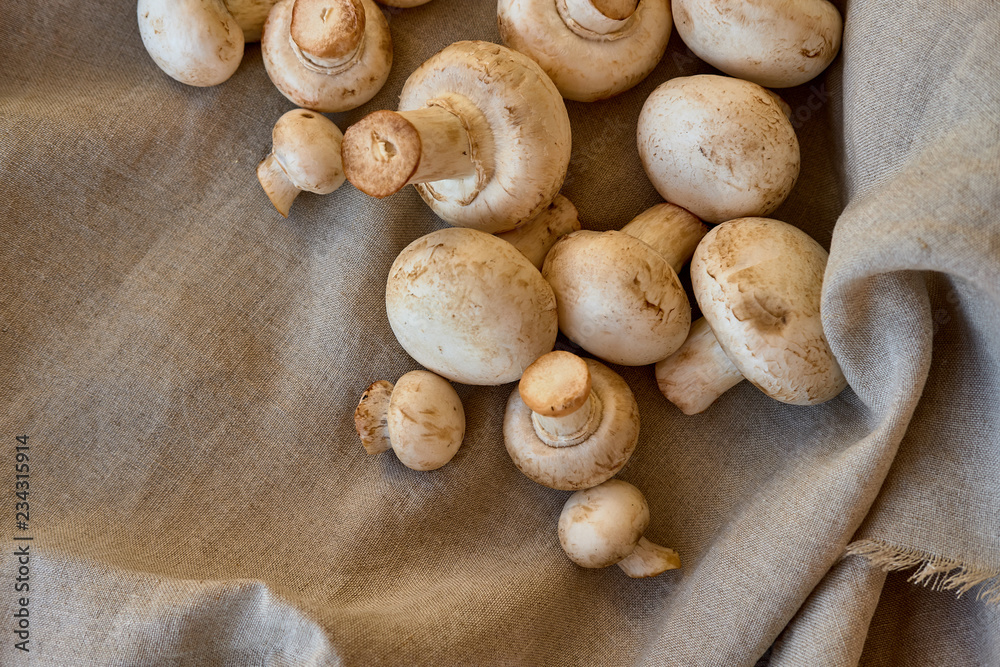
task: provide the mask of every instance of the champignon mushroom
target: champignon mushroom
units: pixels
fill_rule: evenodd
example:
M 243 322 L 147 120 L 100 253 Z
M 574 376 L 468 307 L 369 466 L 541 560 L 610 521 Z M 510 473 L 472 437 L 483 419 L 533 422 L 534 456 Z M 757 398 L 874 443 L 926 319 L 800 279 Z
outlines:
M 194 86 L 212 86 L 224 82 L 234 73 L 241 61 L 245 42 L 258 41 L 266 15 L 276 0 L 137 0 L 137 15 L 141 38 L 148 53 L 162 70 L 177 81 Z
M 267 75 L 282 94 L 297 105 L 318 111 L 346 111 L 360 106 L 375 96 L 388 77 L 392 62 L 392 39 L 385 17 L 372 0 L 281 0 L 271 9 L 260 44 Z
M 649 178 L 662 197 L 687 209 L 707 222 L 716 223 L 740 217 L 766 215 L 774 211 L 787 197 L 798 176 L 800 161 L 798 142 L 792 125 L 771 93 L 754 83 L 715 75 L 672 78 L 654 90 L 645 103 L 639 117 L 637 135 L 640 157 Z
M 375 111 L 347 129 L 342 155 L 347 177 L 359 190 L 376 197 L 389 196 L 412 183 L 437 215 L 452 225 L 469 227 L 492 233 L 512 230 L 537 215 L 552 201 L 564 180 L 571 149 L 570 124 L 563 100 L 547 75 L 529 58 L 500 45 L 467 40 L 450 45 L 421 65 L 408 79 L 401 94 L 399 112 Z
M 642 493 L 634 486 L 621 480 L 611 479 L 595 487 L 575 492 L 564 505 L 558 524 L 559 541 L 564 551 L 573 562 L 584 568 L 601 568 L 616 564 L 631 578 L 651 577 L 681 566 L 680 558 L 674 550 L 655 544 L 643 536 L 650 520 L 648 505 Z
M 823 333 L 820 308 L 822 282 L 828 256 L 826 251 L 804 232 L 781 221 L 762 218 L 743 218 L 724 223 L 708 233 L 696 249 L 691 267 L 693 290 L 705 317 L 696 322 L 687 341 L 674 355 L 656 365 L 656 375 L 660 391 L 686 414 L 695 414 L 707 409 L 720 395 L 745 378 L 774 399 L 796 405 L 813 405 L 832 399 L 843 390 L 847 383 Z
M 514 230 L 497 234 L 498 237 L 512 244 L 540 270 L 549 251 L 559 238 L 574 231 L 581 230 L 577 209 L 567 198 L 557 194 L 554 200 L 540 213 L 530 220 Z
M 804 83 L 815 77 L 829 65 L 839 51 L 843 26 L 840 14 L 834 5 L 826 0 L 769 0 L 750 2 L 739 0 L 673 0 L 673 8 L 678 32 L 685 43 L 697 56 L 726 73 L 768 87 L 789 87 Z
M 632 366 L 654 363 L 672 354 L 685 340 L 691 324 L 690 303 L 677 275 L 706 231 L 705 225 L 689 212 L 673 204 L 662 203 L 644 212 L 621 230 L 601 233 L 585 230 L 566 235 L 555 244 L 545 260 L 543 275 L 553 288 L 558 306 L 560 329 L 569 339 L 589 352 L 609 362 Z
M 345 179 L 342 168 L 340 151 L 342 135 L 338 127 L 330 120 L 318 113 L 303 109 L 296 109 L 286 113 L 279 118 L 272 131 L 272 152 L 258 165 L 257 174 L 260 183 L 272 203 L 281 215 L 286 217 L 295 198 L 304 190 L 320 194 L 328 194 L 341 186 Z
M 665 51 L 672 25 L 669 0 L 500 0 L 498 4 L 498 21 L 501 37 L 508 46 L 531 57 L 546 71 L 564 97 L 576 101 L 589 102 L 610 97 L 633 87 L 653 70 Z
M 512 245 L 492 235 L 465 228 L 446 228 L 417 239 L 401 252 L 390 269 L 386 290 L 386 309 L 390 325 L 400 344 L 419 364 L 452 381 L 475 385 L 497 385 L 517 380 L 532 361 L 553 348 L 558 330 L 555 301 L 551 288 L 534 266 Z
M 554 489 L 575 490 L 593 487 L 612 477 L 627 463 L 637 443 L 639 431 L 639 412 L 634 396 L 624 380 L 604 365 L 564 351 L 554 351 L 541 357 L 529 366 L 508 401 L 504 421 L 504 437 L 507 451 L 518 469 L 535 482 Z
M 418 370 L 403 375 L 395 385 L 386 381 L 375 382 L 364 393 L 355 412 L 355 426 L 364 447 L 369 454 L 377 454 L 392 449 L 402 464 L 414 470 L 434 470 L 447 464 L 456 454 L 464 438 L 465 428 L 465 415 L 461 401 L 455 390 L 446 380 L 428 371 Z

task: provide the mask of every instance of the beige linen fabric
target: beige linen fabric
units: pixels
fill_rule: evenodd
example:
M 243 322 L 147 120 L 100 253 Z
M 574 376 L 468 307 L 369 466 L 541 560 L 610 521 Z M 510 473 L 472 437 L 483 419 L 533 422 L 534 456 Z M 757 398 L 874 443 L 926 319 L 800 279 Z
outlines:
M 744 382 L 702 415 L 685 417 L 658 394 L 651 368 L 618 368 L 636 393 L 643 421 L 639 446 L 620 477 L 643 489 L 651 509 L 650 540 L 677 548 L 685 567 L 650 580 L 629 580 L 616 568 L 591 572 L 573 566 L 559 549 L 555 521 L 568 494 L 537 486 L 515 470 L 501 443 L 502 408 L 512 387 L 457 387 L 468 416 L 467 440 L 452 463 L 435 473 L 410 472 L 388 454 L 369 458 L 353 433 L 352 412 L 366 385 L 416 368 L 391 335 L 383 305 L 384 281 L 393 258 L 412 240 L 442 226 L 412 189 L 379 202 L 347 186 L 328 197 L 302 195 L 285 221 L 272 209 L 255 181 L 254 166 L 269 150 L 271 124 L 291 106 L 268 81 L 255 44 L 230 82 L 208 90 L 181 86 L 160 73 L 142 49 L 132 3 L 5 2 L 0 13 L 0 452 L 0 492 L 11 504 L 1 519 L 3 608 L 13 609 L 13 437 L 29 433 L 31 448 L 31 654 L 16 652 L 8 622 L 0 626 L 0 665 L 752 665 L 763 656 L 774 665 L 919 665 L 1000 663 L 1000 618 L 979 594 L 997 587 L 1000 570 L 1000 258 L 1000 9 L 994 2 L 895 3 L 847 2 L 844 53 L 821 79 L 786 92 L 804 153 L 801 181 L 775 216 L 803 228 L 832 250 L 823 305 L 828 334 L 852 387 L 827 405 L 803 408 L 777 404 Z M 573 160 L 564 190 L 590 229 L 614 229 L 659 200 L 639 164 L 633 131 L 642 102 L 657 84 L 673 76 L 713 71 L 689 54 L 675 33 L 662 64 L 637 88 L 608 102 L 568 105 L 574 133 Z M 439 48 L 460 39 L 498 40 L 493 1 L 437 0 L 413 10 L 387 10 L 397 55 L 389 81 L 372 103 L 332 118 L 343 129 L 373 109 L 393 108 L 406 75 Z M 868 556 L 885 565 L 924 565 L 925 584 L 978 584 L 963 595 L 919 587 L 874 568 Z

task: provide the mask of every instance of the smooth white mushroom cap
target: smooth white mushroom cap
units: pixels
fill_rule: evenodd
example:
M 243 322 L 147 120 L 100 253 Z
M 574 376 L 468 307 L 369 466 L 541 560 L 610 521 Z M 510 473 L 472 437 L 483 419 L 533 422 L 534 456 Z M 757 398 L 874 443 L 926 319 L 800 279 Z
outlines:
M 724 0 L 673 0 L 673 10 L 678 32 L 685 43 L 697 56 L 726 73 L 768 87 L 787 87 L 799 85 L 812 79 L 827 67 L 839 51 L 843 27 L 841 16 L 835 6 L 826 0 L 771 0 L 767 2 L 755 2 Z
M 328 194 L 339 188 L 345 181 L 340 152 L 343 135 L 337 125 L 321 114 L 304 109 L 295 109 L 283 114 L 272 130 L 273 151 L 292 182 L 300 189 L 318 194 Z
M 650 519 L 649 509 L 643 494 L 634 486 L 621 480 L 611 479 L 598 486 L 574 493 L 564 505 L 558 524 L 558 535 L 563 550 L 574 563 L 586 568 L 601 568 L 615 564 L 631 554 L 648 526 Z
M 179 82 L 195 86 L 212 86 L 226 81 L 237 69 L 242 58 L 244 46 L 244 33 L 221 0 L 138 0 L 137 13 L 140 35 L 146 50 L 160 69 Z
M 535 60 L 550 77 L 565 98 L 585 102 L 608 98 L 634 86 L 651 72 L 662 57 L 670 35 L 672 26 L 669 0 L 643 0 L 621 19 L 606 17 L 596 8 L 583 5 L 580 0 L 568 0 L 572 5 L 580 5 L 576 12 L 587 9 L 597 14 L 587 26 L 572 19 L 567 0 L 498 0 L 498 22 L 501 36 L 505 44 Z
M 772 94 L 754 83 L 715 74 L 673 78 L 656 88 L 646 101 L 639 117 L 637 135 L 640 157 L 650 181 L 665 199 L 687 209 L 704 221 L 717 223 L 739 217 L 766 215 L 772 212 L 785 200 L 797 180 L 800 163 L 799 146 L 793 127 Z
M 692 285 L 698 304 L 723 350 L 746 379 L 770 396 L 785 403 L 811 405 L 831 399 L 844 389 L 846 381 L 824 335 L 820 309 L 822 283 L 828 255 L 820 245 L 803 231 L 786 223 L 767 218 L 742 218 L 719 225 L 708 233 L 697 248 L 691 266 Z
M 450 228 L 437 231 L 416 240 L 401 252 L 390 269 L 386 290 L 386 308 L 390 326 L 403 348 L 420 364 L 452 381 L 475 385 L 497 385 L 516 380 L 533 361 L 553 348 L 558 330 L 555 300 L 552 290 L 535 267 L 514 246 L 492 235 L 465 228 Z
M 433 373 L 419 370 L 404 374 L 395 384 L 389 402 L 387 423 L 389 436 L 395 454 L 404 465 L 415 470 L 433 470 L 441 467 L 450 461 L 457 452 L 464 438 L 465 430 L 465 413 L 459 396 L 450 383 Z
M 672 354 L 685 340 L 691 324 L 691 308 L 686 294 L 675 272 L 662 256 L 645 243 L 624 232 L 610 231 L 601 233 L 583 230 L 563 236 L 548 253 L 543 268 L 543 275 L 554 291 L 559 311 L 559 327 L 566 336 L 589 352 L 612 363 L 635 366 L 654 363 Z

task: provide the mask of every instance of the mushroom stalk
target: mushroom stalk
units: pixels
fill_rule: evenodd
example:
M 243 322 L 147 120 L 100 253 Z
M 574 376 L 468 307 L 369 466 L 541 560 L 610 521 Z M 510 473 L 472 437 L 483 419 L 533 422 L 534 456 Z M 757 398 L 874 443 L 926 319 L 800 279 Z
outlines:
M 652 207 L 641 213 L 625 226 L 621 231 L 641 240 L 659 253 L 675 271 L 679 275 L 683 267 L 692 257 L 698 244 L 708 231 L 706 226 L 695 216 L 681 207 L 668 203 L 664 203 Z
M 641 537 L 632 553 L 616 564 L 631 578 L 644 578 L 656 576 L 667 570 L 680 568 L 681 562 L 678 554 L 672 549 L 655 544 L 644 537 Z
M 557 0 L 557 6 L 565 22 L 570 29 L 585 36 L 587 31 L 601 35 L 607 35 L 621 30 L 635 11 L 638 4 L 637 0 Z
M 744 376 L 724 352 L 705 317 L 693 323 L 690 334 L 682 346 L 671 356 L 656 364 L 656 378 L 660 391 L 686 415 L 692 415 L 704 411 L 720 396 L 743 380 Z
M 390 401 L 394 388 L 394 384 L 383 380 L 372 383 L 363 395 L 355 412 L 355 424 L 364 448 L 368 454 L 375 455 L 391 449 L 391 441 L 388 428 L 388 416 Z
M 599 398 L 592 390 L 583 406 L 570 414 L 559 416 L 545 416 L 536 412 L 532 412 L 532 422 L 535 432 L 541 441 L 552 447 L 566 447 L 576 445 L 588 439 L 600 426 L 602 417 L 602 404 Z
M 539 214 L 514 230 L 495 234 L 500 238 L 512 244 L 540 270 L 549 251 L 559 238 L 581 228 L 577 210 L 567 198 L 557 194 L 551 204 Z
M 258 165 L 257 174 L 260 183 L 271 202 L 281 215 L 287 218 L 291 207 L 295 199 L 301 191 L 290 179 L 279 161 L 274 154 L 270 154 Z

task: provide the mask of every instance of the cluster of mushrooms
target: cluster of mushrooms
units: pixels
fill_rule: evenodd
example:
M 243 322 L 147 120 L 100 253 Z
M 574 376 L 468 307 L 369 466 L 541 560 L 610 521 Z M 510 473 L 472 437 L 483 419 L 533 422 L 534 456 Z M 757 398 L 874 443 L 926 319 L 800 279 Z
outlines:
M 807 406 L 833 399 L 847 384 L 825 338 L 820 317 L 820 293 L 828 253 L 803 231 L 768 216 L 786 199 L 798 176 L 801 156 L 787 105 L 770 89 L 801 85 L 825 69 L 840 49 L 842 17 L 828 0 L 734 2 L 714 0 L 499 0 L 497 11 L 504 46 L 475 40 L 453 43 L 416 68 L 404 85 L 397 110 L 376 110 L 343 132 L 320 112 L 351 110 L 371 99 L 387 78 L 393 55 L 387 22 L 370 0 L 138 0 L 141 38 L 156 63 L 175 79 L 194 85 L 220 84 L 236 70 L 245 41 L 260 38 L 266 71 L 282 94 L 299 106 L 276 121 L 271 154 L 258 165 L 258 179 L 277 211 L 286 216 L 300 191 L 329 194 L 347 181 L 367 195 L 386 198 L 411 183 L 439 218 L 452 225 L 417 239 L 402 251 L 390 269 L 385 295 L 388 320 L 400 345 L 424 368 L 368 387 L 355 412 L 356 429 L 368 454 L 393 450 L 404 466 L 423 471 L 441 468 L 455 456 L 465 436 L 465 413 L 452 383 L 498 385 L 519 381 L 507 403 L 502 433 L 513 464 L 531 480 L 554 489 L 572 491 L 558 521 L 559 542 L 572 561 L 588 569 L 618 564 L 629 577 L 649 577 L 680 566 L 679 555 L 642 537 L 651 518 L 642 492 L 614 476 L 625 466 L 639 441 L 639 409 L 627 382 L 603 363 L 555 349 L 558 331 L 595 358 L 625 366 L 652 365 L 662 394 L 685 414 L 697 414 L 744 378 L 779 402 Z M 701 75 L 668 79 L 647 98 L 637 125 L 638 152 L 648 177 L 665 201 L 640 214 L 619 231 L 582 231 L 576 207 L 559 193 L 570 162 L 571 129 L 563 98 L 587 103 L 627 91 L 651 72 L 662 57 L 675 19 L 681 38 L 694 53 L 729 76 Z M 688 262 L 693 293 L 703 316 L 692 323 L 690 300 L 678 277 Z M 379 0 L 398 7 L 421 5 L 428 0 Z

